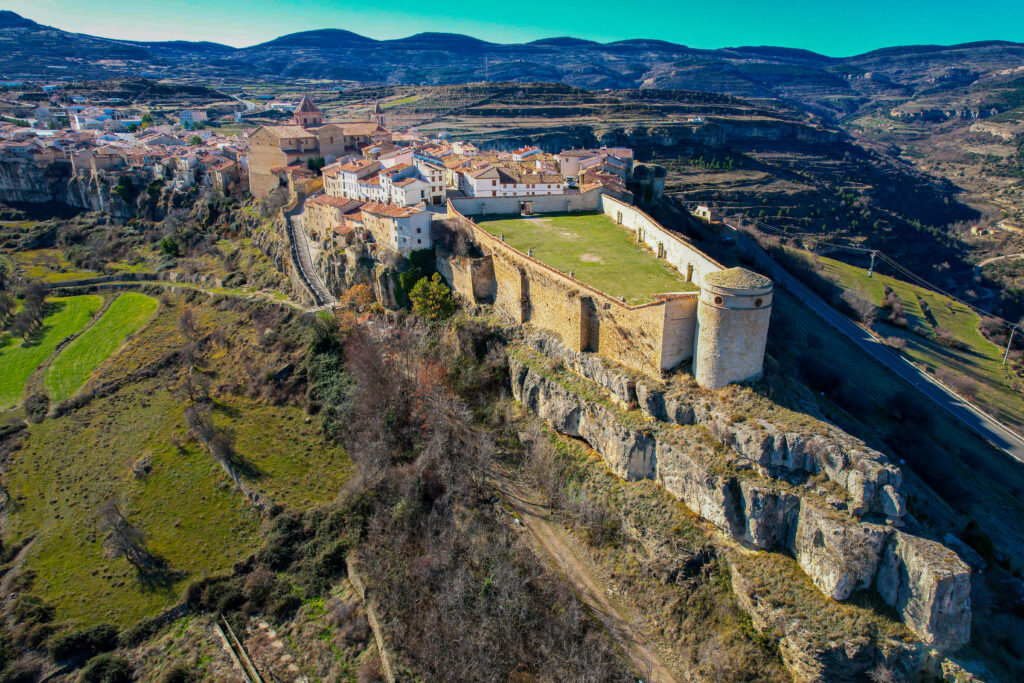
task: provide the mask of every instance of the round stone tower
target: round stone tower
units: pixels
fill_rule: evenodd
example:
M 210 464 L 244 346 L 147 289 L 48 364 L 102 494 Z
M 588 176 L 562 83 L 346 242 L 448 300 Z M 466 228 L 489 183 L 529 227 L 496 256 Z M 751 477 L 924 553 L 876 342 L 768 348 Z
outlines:
M 702 279 L 697 311 L 697 321 L 693 370 L 697 383 L 704 388 L 717 389 L 731 383 L 753 378 L 761 374 L 772 305 L 773 284 L 769 278 L 742 268 L 730 268 L 705 274 Z

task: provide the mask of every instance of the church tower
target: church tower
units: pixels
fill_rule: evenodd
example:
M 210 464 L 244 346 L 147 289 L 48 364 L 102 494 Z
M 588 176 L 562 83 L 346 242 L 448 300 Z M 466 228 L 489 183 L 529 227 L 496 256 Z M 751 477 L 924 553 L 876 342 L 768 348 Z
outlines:
M 323 123 L 323 114 L 310 99 L 308 95 L 304 95 L 298 106 L 293 112 L 295 124 L 304 128 L 321 126 Z
M 375 104 L 372 115 L 372 121 L 382 128 L 386 128 L 385 123 L 385 117 L 380 104 L 378 100 Z

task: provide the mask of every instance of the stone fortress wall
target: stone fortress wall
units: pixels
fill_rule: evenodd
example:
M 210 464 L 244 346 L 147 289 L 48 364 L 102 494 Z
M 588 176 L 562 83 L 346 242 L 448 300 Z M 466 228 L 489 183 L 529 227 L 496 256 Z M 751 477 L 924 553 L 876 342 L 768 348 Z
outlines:
M 523 204 L 528 203 L 532 212 L 541 213 L 601 211 L 602 193 L 608 191 L 601 188 L 594 188 L 585 192 L 556 195 L 541 195 L 530 197 L 449 197 L 449 201 L 461 215 L 506 215 L 519 214 Z
M 518 250 L 464 216 L 460 211 L 475 209 L 485 213 L 519 214 L 521 198 L 489 198 L 468 203 L 463 200 L 449 200 L 447 219 L 457 229 L 467 234 L 483 250 L 484 258 L 450 257 L 439 258 L 439 270 L 459 295 L 475 303 L 492 303 L 499 313 L 517 323 L 527 322 L 556 334 L 571 350 L 592 352 L 654 378 L 701 353 L 697 345 L 700 292 L 658 293 L 653 302 L 632 306 Z M 764 277 L 769 295 L 758 297 L 759 310 L 753 312 L 725 307 L 705 317 L 704 334 L 708 354 L 736 356 L 695 362 L 695 366 L 716 368 L 715 372 L 705 373 L 708 388 L 717 388 L 730 382 L 746 380 L 760 373 L 771 307 L 771 282 Z M 573 195 L 550 203 L 556 210 L 599 210 L 617 223 L 633 231 L 637 239 L 699 286 L 709 274 L 729 271 L 681 237 L 664 229 L 643 211 L 605 194 L 581 203 L 575 201 L 584 195 Z M 726 344 L 713 343 L 720 323 L 734 336 Z M 549 206 L 532 205 L 534 213 Z
M 631 306 L 560 271 L 512 247 L 462 215 L 449 203 L 448 219 L 455 222 L 457 228 L 466 232 L 486 255 L 480 259 L 449 257 L 439 268 L 458 294 L 471 301 L 492 303 L 498 313 L 518 323 L 527 322 L 556 334 L 568 346 L 577 351 L 592 351 L 618 363 L 652 376 L 657 376 L 693 355 L 693 343 L 696 326 L 697 291 L 664 296 L 651 303 Z M 487 273 L 493 273 L 491 283 L 487 282 Z
M 641 209 L 607 195 L 602 195 L 599 208 L 603 213 L 617 223 L 633 231 L 637 236 L 637 241 L 646 245 L 654 254 L 663 259 L 691 281 L 700 286 L 705 274 L 722 270 L 723 266 L 703 253 L 678 235 L 666 230 Z

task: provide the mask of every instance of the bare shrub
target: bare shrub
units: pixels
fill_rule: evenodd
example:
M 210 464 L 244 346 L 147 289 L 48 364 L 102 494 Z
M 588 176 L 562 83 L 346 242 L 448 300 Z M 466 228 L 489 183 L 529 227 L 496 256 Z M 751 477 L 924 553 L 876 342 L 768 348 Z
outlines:
M 958 373 L 947 368 L 939 368 L 936 372 L 936 377 L 959 394 L 967 398 L 977 398 L 981 386 L 974 379 Z
M 360 667 L 357 678 L 358 683 L 377 683 L 384 680 L 382 666 L 378 656 L 374 656 L 366 659 Z
M 846 306 L 855 316 L 858 320 L 866 325 L 870 325 L 877 319 L 879 311 L 875 305 L 866 299 L 858 292 L 848 289 L 843 292 L 841 299 Z
M 939 343 L 946 347 L 960 350 L 966 350 L 969 348 L 967 344 L 958 338 L 957 336 L 947 329 L 942 327 L 936 327 L 934 331 L 936 339 Z

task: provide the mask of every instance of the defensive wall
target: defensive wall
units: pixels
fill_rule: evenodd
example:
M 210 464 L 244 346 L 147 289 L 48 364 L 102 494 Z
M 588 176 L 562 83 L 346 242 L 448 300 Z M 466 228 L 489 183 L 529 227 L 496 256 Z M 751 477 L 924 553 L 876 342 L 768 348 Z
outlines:
M 657 296 L 654 302 L 631 306 L 516 249 L 465 217 L 449 202 L 448 217 L 478 245 L 485 255 L 482 259 L 451 257 L 442 260 L 441 270 L 457 293 L 471 301 L 492 303 L 500 314 L 518 323 L 529 323 L 557 334 L 574 351 L 591 351 L 648 375 L 657 376 L 693 355 L 698 291 Z
M 761 287 L 756 307 L 744 297 L 742 312 L 732 304 L 728 287 L 715 292 L 709 300 L 716 310 L 698 336 L 699 292 L 653 294 L 655 301 L 633 306 L 521 252 L 464 216 L 451 199 L 447 205 L 449 225 L 465 233 L 483 251 L 483 258 L 445 256 L 439 259 L 439 270 L 459 295 L 475 303 L 492 303 L 499 314 L 518 323 L 528 323 L 555 333 L 573 352 L 589 351 L 655 378 L 693 357 L 695 368 L 714 368 L 714 372 L 702 372 L 705 387 L 716 388 L 760 374 L 771 306 L 771 280 L 742 269 L 726 269 L 683 239 L 665 230 L 644 212 L 617 199 L 601 195 L 596 206 L 617 223 L 633 230 L 638 242 L 654 246 L 653 251 L 698 285 L 713 273 L 740 271 L 757 280 Z M 482 209 L 518 213 L 521 199 L 499 198 L 515 200 Z M 698 359 L 697 338 L 706 339 L 705 347 L 714 358 Z M 718 323 L 731 337 L 720 342 L 715 338 Z M 732 320 L 733 315 L 742 315 L 743 320 Z M 565 201 L 557 203 L 559 209 L 566 207 Z
M 707 256 L 681 237 L 666 230 L 642 210 L 625 202 L 607 195 L 602 195 L 598 208 L 608 217 L 617 223 L 633 231 L 639 243 L 646 245 L 653 253 L 671 265 L 688 280 L 700 286 L 705 274 L 722 270 L 724 266 Z
M 543 195 L 528 197 L 469 197 L 449 198 L 449 202 L 461 215 L 505 215 L 520 214 L 525 205 L 529 205 L 527 213 L 544 213 L 600 211 L 604 188 L 596 187 L 585 192 L 556 195 Z

